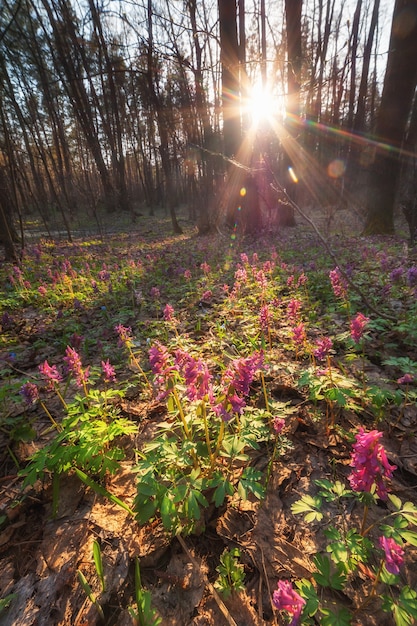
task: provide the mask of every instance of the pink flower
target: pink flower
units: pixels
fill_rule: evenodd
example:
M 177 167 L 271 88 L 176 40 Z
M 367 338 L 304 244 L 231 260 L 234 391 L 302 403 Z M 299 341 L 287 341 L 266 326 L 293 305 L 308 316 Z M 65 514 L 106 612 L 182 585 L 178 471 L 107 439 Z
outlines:
M 172 321 L 174 316 L 174 309 L 171 305 L 167 303 L 165 307 L 163 312 L 163 316 L 165 321 Z
M 206 274 L 206 275 L 210 273 L 211 269 L 209 264 L 206 263 L 208 262 L 204 262 L 202 263 L 201 263 L 200 267 L 204 274 Z
M 233 360 L 224 374 L 223 380 L 235 389 L 239 393 L 246 396 L 249 392 L 250 386 L 257 370 L 261 369 L 263 364 L 263 354 L 259 352 L 255 352 L 252 356 Z
M 246 269 L 243 267 L 238 267 L 234 275 L 237 283 L 239 284 L 243 283 L 244 284 L 246 283 L 248 278 Z
M 290 321 L 294 322 L 297 318 L 298 317 L 301 306 L 301 302 L 299 300 L 295 299 L 291 299 L 287 306 L 287 313 L 290 320 Z
M 39 365 L 39 370 L 41 374 L 48 382 L 48 389 L 50 390 L 54 388 L 54 384 L 59 383 L 62 379 L 62 377 L 55 365 L 50 366 L 46 359 L 42 364 Z
M 115 368 L 110 364 L 109 359 L 106 360 L 108 361 L 103 361 L 101 362 L 102 370 L 104 377 L 104 379 L 106 383 L 113 382 L 116 380 Z
M 184 351 L 178 350 L 175 356 L 176 364 L 179 370 L 183 372 L 184 377 L 187 390 L 186 392 L 188 397 L 191 401 L 196 400 L 201 400 L 207 396 L 212 399 L 213 395 L 211 387 L 211 381 L 212 377 L 205 362 L 200 359 L 196 359 Z
M 268 305 L 265 304 L 261 306 L 259 318 L 260 320 L 260 325 L 263 331 L 265 332 L 269 329 L 270 315 Z
M 38 292 L 42 297 L 46 296 L 47 292 L 47 290 L 45 286 L 42 285 L 38 287 Z
M 206 290 L 202 295 L 201 300 L 199 301 L 209 303 L 211 300 L 213 296 L 213 294 L 211 290 Z
M 369 318 L 365 316 L 361 313 L 358 313 L 355 318 L 351 322 L 350 327 L 351 337 L 355 343 L 359 343 L 363 335 L 365 328 L 369 321 Z
M 256 275 L 256 279 L 261 289 L 264 290 L 266 289 L 268 284 L 267 279 L 263 270 L 259 270 Z
M 397 378 L 397 383 L 400 384 L 408 384 L 414 381 L 414 376 L 408 372 L 401 377 L 398 380 Z
M 316 347 L 313 354 L 315 358 L 319 361 L 323 361 L 328 355 L 333 345 L 332 340 L 328 337 L 323 337 L 325 338 L 318 339 L 316 343 Z
M 277 589 L 273 593 L 273 605 L 279 610 L 287 611 L 293 618 L 289 626 L 296 626 L 300 617 L 304 606 L 306 602 L 293 588 L 291 582 L 284 580 L 278 581 Z
M 381 536 L 379 539 L 380 546 L 384 549 L 385 553 L 385 564 L 386 570 L 390 573 L 395 575 L 399 574 L 400 568 L 404 561 L 403 554 L 404 556 L 404 551 L 402 547 L 394 541 L 394 539 Z
M 285 419 L 278 416 L 276 416 L 273 420 L 273 425 L 274 431 L 278 434 L 280 434 L 285 425 Z
M 223 399 L 220 403 L 213 407 L 214 412 L 222 417 L 223 421 L 228 421 L 233 417 L 233 413 L 241 413 L 246 404 L 244 396 L 248 394 L 255 374 L 263 365 L 263 353 L 257 352 L 250 357 L 237 359 L 231 362 L 228 368 L 223 375 L 222 380 L 223 384 L 226 388 Z
M 129 346 L 131 344 L 132 338 L 132 331 L 130 327 L 126 327 L 121 324 L 114 326 L 114 330 L 115 330 L 119 337 L 119 341 L 121 345 Z
M 330 271 L 329 275 L 333 291 L 335 296 L 339 298 L 345 299 L 347 295 L 347 283 L 341 273 L 339 268 L 337 266 L 335 269 Z
M 299 277 L 297 283 L 297 287 L 299 287 L 304 285 L 308 282 L 308 278 L 303 272 Z
M 366 433 L 361 426 L 356 436 L 356 442 L 353 446 L 353 451 L 351 457 L 351 466 L 353 470 L 348 479 L 353 490 L 360 492 L 370 492 L 375 484 L 377 495 L 382 499 L 387 499 L 387 490 L 385 481 L 391 478 L 396 466 L 390 464 L 387 458 L 385 448 L 378 442 L 384 433 L 374 430 Z
M 81 387 L 88 382 L 89 374 L 89 367 L 84 369 L 82 366 L 81 358 L 73 347 L 67 346 L 66 351 L 66 355 L 64 358 L 64 360 L 67 364 L 69 370 L 73 375 L 75 377 L 76 383 L 79 387 Z
M 293 338 L 296 345 L 299 346 L 303 345 L 306 340 L 306 333 L 305 328 L 303 323 L 300 323 L 292 329 Z
M 190 270 L 188 269 L 184 271 L 184 277 L 186 280 L 190 280 L 192 278 L 192 274 Z

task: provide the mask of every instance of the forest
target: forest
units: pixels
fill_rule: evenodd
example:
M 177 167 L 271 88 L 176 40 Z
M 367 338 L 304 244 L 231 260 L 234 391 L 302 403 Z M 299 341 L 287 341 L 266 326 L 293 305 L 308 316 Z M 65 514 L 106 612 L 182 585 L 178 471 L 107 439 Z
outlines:
M 417 623 L 417 252 L 417 0 L 21 0 L 0 1 L 0 626 L 310 626 L 411 626 Z

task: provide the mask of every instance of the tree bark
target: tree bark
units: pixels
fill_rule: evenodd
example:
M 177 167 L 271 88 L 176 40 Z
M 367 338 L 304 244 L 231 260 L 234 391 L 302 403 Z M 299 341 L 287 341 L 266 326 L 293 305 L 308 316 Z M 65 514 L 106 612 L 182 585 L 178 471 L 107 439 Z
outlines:
M 18 240 L 17 234 L 13 222 L 13 209 L 9 191 L 7 184 L 5 172 L 3 167 L 0 167 L 0 243 L 3 244 L 5 251 L 5 262 L 17 262 L 18 257 L 15 244 Z
M 368 184 L 367 189 L 365 235 L 376 234 L 392 234 L 394 230 L 394 209 L 401 168 L 401 149 L 411 109 L 417 81 L 417 0 L 396 0 L 394 9 L 387 66 L 381 100 L 376 125 L 375 134 L 380 144 L 369 153 Z

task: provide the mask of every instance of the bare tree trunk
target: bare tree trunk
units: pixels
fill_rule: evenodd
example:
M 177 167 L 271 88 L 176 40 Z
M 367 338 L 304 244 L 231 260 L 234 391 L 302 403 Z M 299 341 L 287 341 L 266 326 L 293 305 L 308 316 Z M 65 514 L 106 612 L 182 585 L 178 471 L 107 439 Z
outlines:
M 368 80 L 370 63 L 375 31 L 378 23 L 380 0 L 374 0 L 374 4 L 368 36 L 364 51 L 361 78 L 358 95 L 356 112 L 353 125 L 353 130 L 356 132 L 363 132 L 365 128 L 366 103 L 368 90 Z
M 295 165 L 290 155 L 293 151 L 290 146 L 295 140 L 293 136 L 299 133 L 300 99 L 300 83 L 302 56 L 301 29 L 302 0 L 285 0 L 285 6 L 287 41 L 287 95 L 286 106 L 288 123 L 287 128 L 289 136 L 283 143 L 285 152 L 284 163 L 286 179 L 284 185 L 289 196 L 296 203 L 296 178 L 290 174 Z M 294 208 L 289 204 L 280 204 L 279 222 L 281 226 L 296 226 Z M 287 150 L 286 143 L 289 145 Z
M 165 178 L 166 195 L 174 233 L 180 234 L 183 232 L 178 223 L 174 206 L 174 192 L 171 161 L 170 162 L 168 133 L 167 126 L 164 119 L 162 106 L 156 90 L 153 65 L 154 61 L 153 36 L 153 19 L 152 0 L 148 0 L 148 13 L 147 17 L 148 35 L 148 54 L 147 81 L 150 99 L 155 113 L 160 139 L 160 144 L 159 151 Z
M 371 161 L 368 171 L 368 192 L 366 204 L 367 217 L 363 234 L 390 234 L 394 232 L 394 209 L 401 167 L 401 149 L 411 109 L 417 81 L 417 22 L 416 18 L 417 0 L 396 0 L 394 10 L 387 67 L 375 131 L 375 135 L 382 145 L 373 149 L 369 157 Z
M 5 173 L 4 168 L 0 166 L 0 243 L 5 247 L 5 260 L 8 262 L 16 262 L 18 257 L 15 244 L 18 240 L 17 234 L 13 222 L 13 209 Z

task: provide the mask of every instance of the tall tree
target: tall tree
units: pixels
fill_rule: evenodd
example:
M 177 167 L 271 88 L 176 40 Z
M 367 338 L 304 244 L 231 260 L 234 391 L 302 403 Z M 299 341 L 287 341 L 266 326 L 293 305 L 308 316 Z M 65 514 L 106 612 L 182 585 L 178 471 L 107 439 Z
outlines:
M 417 0 L 396 0 L 393 15 L 388 58 L 383 90 L 374 134 L 381 145 L 372 148 L 367 185 L 366 212 L 367 216 L 363 234 L 390 234 L 394 232 L 394 209 L 401 168 L 401 149 L 410 115 L 417 81 Z
M 301 72 L 302 62 L 302 43 L 301 30 L 302 0 L 285 0 L 286 31 L 287 39 L 287 94 L 286 101 L 288 137 L 283 140 L 285 155 L 284 159 L 286 174 L 285 186 L 290 197 L 296 201 L 296 177 L 292 174 L 293 162 L 292 155 L 294 151 L 293 144 L 295 140 L 294 136 L 299 133 Z M 295 226 L 294 210 L 289 205 L 281 204 L 279 221 L 282 226 Z
M 241 143 L 241 131 L 240 108 L 239 59 L 240 55 L 237 30 L 237 21 L 236 0 L 218 0 L 220 36 L 220 50 L 222 85 L 222 103 L 223 125 L 224 152 L 227 157 L 236 156 Z

